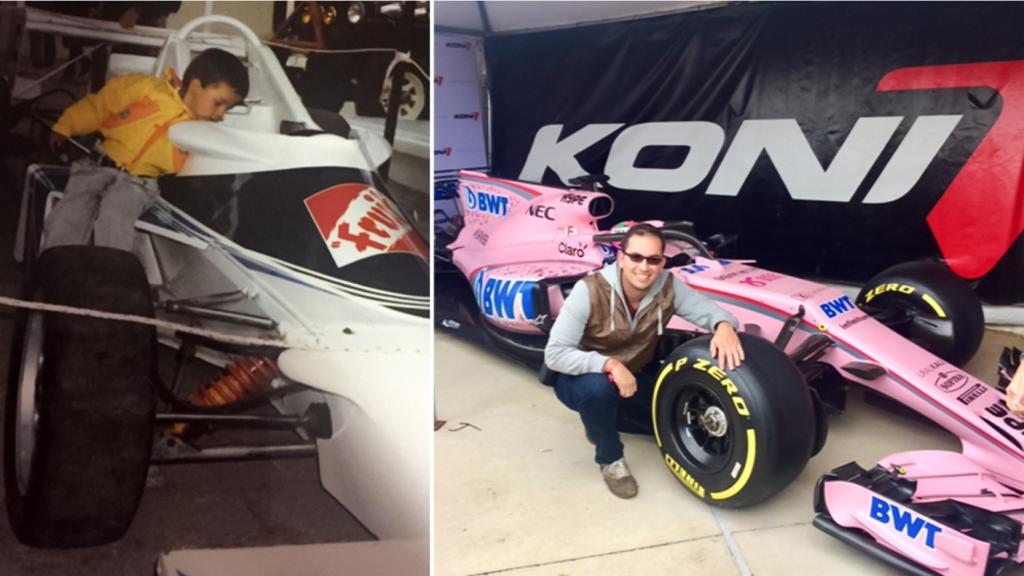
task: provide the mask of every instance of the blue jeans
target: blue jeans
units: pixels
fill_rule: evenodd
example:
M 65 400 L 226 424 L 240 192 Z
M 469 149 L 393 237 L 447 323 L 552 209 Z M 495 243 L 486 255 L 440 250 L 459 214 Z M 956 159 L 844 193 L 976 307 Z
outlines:
M 555 386 L 555 393 L 559 400 L 569 408 L 579 413 L 587 434 L 596 445 L 595 460 L 600 465 L 609 464 L 623 457 L 623 445 L 619 437 L 619 431 L 630 433 L 653 435 L 651 411 L 655 378 L 649 374 L 637 373 L 637 391 L 631 398 L 622 398 L 617 388 L 604 373 L 589 373 L 579 375 L 559 374 Z

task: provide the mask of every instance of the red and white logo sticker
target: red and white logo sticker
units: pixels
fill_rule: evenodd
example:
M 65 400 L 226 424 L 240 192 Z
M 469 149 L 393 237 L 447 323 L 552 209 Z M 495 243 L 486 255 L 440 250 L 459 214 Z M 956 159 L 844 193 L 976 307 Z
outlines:
M 426 246 L 384 194 L 363 184 L 342 184 L 321 191 L 305 199 L 305 204 L 337 266 L 341 267 L 366 257 L 389 252 L 405 252 L 419 255 L 426 260 Z

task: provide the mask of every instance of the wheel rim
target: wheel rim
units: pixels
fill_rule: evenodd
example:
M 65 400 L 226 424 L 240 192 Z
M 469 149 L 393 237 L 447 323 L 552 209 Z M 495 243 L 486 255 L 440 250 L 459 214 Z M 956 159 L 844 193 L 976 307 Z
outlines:
M 401 83 L 399 113 L 399 118 L 413 120 L 419 117 L 425 106 L 426 89 L 422 80 L 414 73 L 410 71 L 404 71 L 401 76 Z M 389 106 L 391 90 L 391 82 L 390 77 L 385 84 L 381 99 L 381 103 L 386 113 Z
M 673 408 L 672 431 L 676 443 L 682 455 L 693 465 L 708 473 L 719 470 L 729 462 L 734 443 L 732 438 L 731 429 L 725 408 L 716 395 L 706 388 L 699 386 L 690 386 L 678 396 Z
M 27 321 L 21 358 L 17 394 L 17 406 L 14 443 L 16 452 L 15 469 L 19 493 L 23 495 L 27 493 L 30 483 L 37 435 L 39 414 L 37 402 L 39 390 L 38 381 L 43 368 L 44 356 L 43 348 L 44 338 L 43 315 L 38 313 L 31 313 Z

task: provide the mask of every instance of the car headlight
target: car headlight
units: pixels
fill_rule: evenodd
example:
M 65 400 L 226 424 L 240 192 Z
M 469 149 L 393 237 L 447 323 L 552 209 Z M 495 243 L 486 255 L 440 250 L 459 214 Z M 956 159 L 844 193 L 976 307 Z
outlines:
M 326 8 L 322 7 L 322 18 L 325 25 L 328 26 L 332 25 L 335 20 L 337 16 L 337 12 L 334 6 L 327 6 Z
M 348 7 L 347 14 L 348 21 L 352 24 L 357 24 L 362 21 L 365 15 L 365 6 L 363 2 L 357 2 L 351 2 Z

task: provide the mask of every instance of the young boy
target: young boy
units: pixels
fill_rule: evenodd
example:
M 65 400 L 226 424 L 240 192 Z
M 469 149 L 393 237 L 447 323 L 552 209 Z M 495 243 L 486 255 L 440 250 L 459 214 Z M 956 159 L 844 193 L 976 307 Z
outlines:
M 229 108 L 243 101 L 249 90 L 248 75 L 244 65 L 231 53 L 214 48 L 198 54 L 188 66 L 178 88 L 171 81 L 153 76 L 131 75 L 111 79 L 97 94 L 90 94 L 67 109 L 54 126 L 50 141 L 51 149 L 60 146 L 69 137 L 99 131 L 104 139 L 102 146 L 105 157 L 98 162 L 91 159 L 74 162 L 63 197 L 46 219 L 44 248 L 72 244 L 86 244 L 93 232 L 96 245 L 131 250 L 134 239 L 134 223 L 158 196 L 157 176 L 175 173 L 183 166 L 186 156 L 167 137 L 169 126 L 184 120 L 221 121 Z

